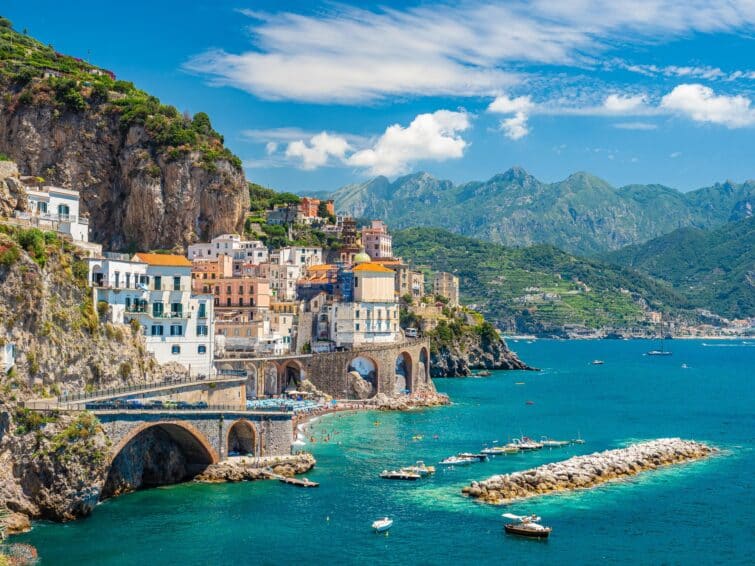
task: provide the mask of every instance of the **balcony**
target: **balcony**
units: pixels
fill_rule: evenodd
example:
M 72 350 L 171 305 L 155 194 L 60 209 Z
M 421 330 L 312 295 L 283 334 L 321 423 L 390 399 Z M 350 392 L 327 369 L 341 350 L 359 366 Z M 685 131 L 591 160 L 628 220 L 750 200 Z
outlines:
M 43 221 L 65 223 L 88 225 L 89 223 L 89 219 L 75 215 L 65 214 L 56 214 L 35 212 L 35 213 L 20 211 L 15 211 L 14 216 L 22 220 L 35 221 Z

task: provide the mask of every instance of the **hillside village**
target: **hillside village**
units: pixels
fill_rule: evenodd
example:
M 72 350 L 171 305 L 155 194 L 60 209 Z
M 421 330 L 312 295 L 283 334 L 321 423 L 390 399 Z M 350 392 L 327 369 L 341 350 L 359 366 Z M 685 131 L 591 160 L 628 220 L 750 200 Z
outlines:
M 368 345 L 396 343 L 432 333 L 439 324 L 444 327 L 458 316 L 473 326 L 481 325 L 481 317 L 472 315 L 459 305 L 459 279 L 454 274 L 422 270 L 393 255 L 391 234 L 381 220 L 360 227 L 353 218 L 336 215 L 333 202 L 289 196 L 287 201 L 256 211 L 245 235 L 221 234 L 206 242 L 191 244 L 183 255 L 174 250 L 128 253 L 104 252 L 100 244 L 89 241 L 88 219 L 82 213 L 78 191 L 45 185 L 40 178 L 18 176 L 13 163 L 5 161 L 5 175 L 16 182 L 20 197 L 6 222 L 22 227 L 57 232 L 80 248 L 87 264 L 87 279 L 100 322 L 141 329 L 147 349 L 160 364 L 178 363 L 192 376 L 211 377 L 219 372 L 215 359 L 230 357 L 273 357 L 294 354 L 346 351 Z M 3 367 L 13 367 L 13 343 L 5 344 Z M 305 232 L 310 241 L 324 241 L 325 245 L 303 245 L 301 237 Z M 366 377 L 371 368 L 354 368 Z M 258 232 L 261 239 L 251 239 Z

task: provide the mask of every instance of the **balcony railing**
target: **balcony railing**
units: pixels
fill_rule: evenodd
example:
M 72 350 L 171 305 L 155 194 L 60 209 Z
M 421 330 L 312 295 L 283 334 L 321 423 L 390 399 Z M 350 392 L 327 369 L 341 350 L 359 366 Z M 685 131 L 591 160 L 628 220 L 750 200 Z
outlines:
M 15 211 L 14 216 L 17 218 L 24 220 L 33 220 L 33 219 L 53 222 L 74 223 L 85 225 L 89 225 L 89 219 L 85 217 L 81 217 L 76 215 L 56 214 L 35 212 Z

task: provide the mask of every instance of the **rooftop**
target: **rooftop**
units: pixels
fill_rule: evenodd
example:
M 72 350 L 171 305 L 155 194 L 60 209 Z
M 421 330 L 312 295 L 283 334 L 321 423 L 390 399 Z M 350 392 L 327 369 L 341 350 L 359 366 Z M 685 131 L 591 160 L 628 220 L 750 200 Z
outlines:
M 377 263 L 370 262 L 357 265 L 353 270 L 355 272 L 377 272 L 394 274 L 394 271 L 383 266 Z
M 185 256 L 170 254 L 162 254 L 138 252 L 134 256 L 135 260 L 144 262 L 150 265 L 159 266 L 192 267 L 192 263 Z

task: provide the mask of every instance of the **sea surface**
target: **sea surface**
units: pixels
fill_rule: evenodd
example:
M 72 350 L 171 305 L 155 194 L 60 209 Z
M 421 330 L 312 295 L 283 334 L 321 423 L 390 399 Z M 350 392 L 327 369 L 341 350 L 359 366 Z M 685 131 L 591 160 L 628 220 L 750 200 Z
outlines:
M 683 341 L 666 342 L 674 356 L 659 359 L 642 355 L 658 345 L 645 341 L 522 341 L 509 343 L 524 360 L 543 369 L 539 372 L 494 372 L 490 378 L 436 380 L 437 388 L 453 397 L 452 407 L 401 413 L 368 413 L 324 416 L 310 428 L 318 443 L 308 445 L 319 461 L 308 477 L 322 484 L 319 489 L 301 489 L 272 482 L 213 485 L 187 484 L 143 491 L 100 504 L 89 518 L 65 524 L 37 523 L 32 532 L 13 540 L 35 544 L 44 564 L 382 564 L 755 564 L 755 453 L 755 341 Z M 462 497 L 459 490 L 473 480 L 667 435 L 711 442 L 723 449 L 723 456 L 646 474 L 589 491 L 546 496 L 504 508 L 482 505 Z M 434 477 L 418 482 L 395 482 L 379 479 L 378 472 L 423 460 L 430 465 L 460 451 L 473 451 L 521 434 L 567 439 L 582 437 L 586 444 L 502 457 L 466 467 L 439 470 Z M 504 535 L 501 512 L 540 514 L 554 532 L 546 543 Z M 386 514 L 396 521 L 388 535 L 373 534 L 370 523 Z M 606 361 L 603 366 L 589 365 L 596 358 Z

